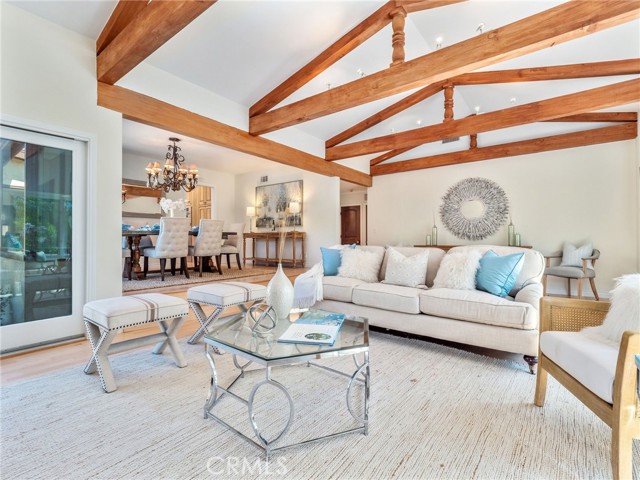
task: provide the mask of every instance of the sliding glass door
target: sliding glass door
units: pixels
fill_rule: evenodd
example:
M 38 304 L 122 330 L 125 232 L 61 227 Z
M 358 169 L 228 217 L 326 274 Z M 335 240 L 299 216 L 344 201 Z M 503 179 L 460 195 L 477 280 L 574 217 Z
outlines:
M 0 142 L 2 166 L 1 200 L 0 313 L 0 351 L 5 352 L 80 335 L 84 332 L 80 314 L 85 292 L 84 192 L 86 147 L 84 142 L 11 128 L 2 127 Z

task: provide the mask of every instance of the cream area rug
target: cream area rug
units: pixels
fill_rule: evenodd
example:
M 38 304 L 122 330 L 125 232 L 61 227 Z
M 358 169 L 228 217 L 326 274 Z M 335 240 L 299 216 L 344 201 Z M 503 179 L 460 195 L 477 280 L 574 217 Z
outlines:
M 192 346 L 180 341 L 190 365 L 179 370 L 169 354 L 154 357 L 148 348 L 114 356 L 112 362 L 119 389 L 111 394 L 103 394 L 97 377 L 84 375 L 81 366 L 1 389 L 1 476 L 8 479 L 83 479 L 87 478 L 162 479 L 258 478 L 317 479 L 605 479 L 611 477 L 609 458 L 610 429 L 550 377 L 546 406 L 540 409 L 532 404 L 535 380 L 522 364 L 487 357 L 413 339 L 400 338 L 374 332 L 371 336 L 372 385 L 369 435 L 352 434 L 282 451 L 266 462 L 257 449 L 214 421 L 203 419 L 203 407 L 211 375 L 201 345 Z M 296 441 L 355 425 L 345 408 L 346 379 L 313 367 L 297 366 L 274 369 L 272 377 L 289 387 L 297 409 L 289 439 Z M 258 389 L 256 420 L 268 432 L 286 420 L 283 395 L 273 387 Z M 226 396 L 215 411 L 247 435 L 251 430 L 245 406 Z M 234 372 L 231 355 L 216 356 L 221 383 L 230 381 Z M 248 395 L 252 382 L 263 379 L 262 372 L 251 372 L 234 386 L 240 395 Z M 338 358 L 326 363 L 353 372 L 352 358 Z M 635 478 L 639 478 L 640 444 L 634 443 Z M 353 408 L 362 408 L 356 400 Z
M 145 279 L 137 280 L 134 279 L 130 280 L 123 278 L 123 291 L 131 291 L 155 288 L 169 287 L 202 283 L 209 283 L 217 281 L 228 281 L 228 280 L 267 274 L 275 274 L 276 268 L 255 268 L 239 270 L 235 268 L 229 269 L 223 267 L 223 274 L 221 275 L 217 272 L 204 272 L 202 277 L 199 276 L 199 272 L 195 272 L 191 268 L 189 272 L 190 278 L 188 279 L 176 270 L 176 275 L 172 276 L 169 269 L 165 274 L 165 280 L 161 281 L 160 273 L 149 273 Z

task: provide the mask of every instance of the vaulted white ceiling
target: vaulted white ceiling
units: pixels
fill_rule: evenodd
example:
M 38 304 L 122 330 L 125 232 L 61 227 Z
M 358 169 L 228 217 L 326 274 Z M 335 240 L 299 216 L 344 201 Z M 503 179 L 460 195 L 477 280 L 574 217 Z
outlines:
M 340 1 L 322 0 L 297 1 L 269 0 L 220 0 L 147 59 L 148 64 L 220 95 L 248 108 L 383 4 L 383 0 Z M 477 35 L 479 23 L 483 23 L 485 32 L 560 4 L 566 0 L 470 0 L 455 5 L 409 14 L 406 24 L 406 60 L 434 51 L 436 37 L 442 37 L 444 47 Z M 640 58 L 640 22 L 635 21 L 489 67 L 484 70 L 531 67 L 636 58 Z M 486 112 L 626 80 L 634 77 L 607 77 L 603 78 L 495 85 L 457 87 L 454 99 L 455 118 L 471 115 L 475 106 Z M 285 104 L 345 83 L 387 67 L 391 60 L 391 27 L 388 26 L 284 101 Z M 21 1 L 11 3 L 95 40 L 115 5 L 115 1 Z M 267 167 L 271 162 L 186 138 L 183 146 L 190 160 L 210 168 L 236 173 Z M 441 122 L 443 114 L 443 97 L 439 94 L 377 125 L 349 141 L 369 138 Z M 405 96 L 408 92 L 292 127 L 324 141 Z M 477 143 L 481 146 L 574 131 L 599 125 L 555 123 L 533 124 L 480 134 Z M 150 156 L 163 157 L 168 132 L 124 121 L 124 150 Z M 467 148 L 468 139 L 463 137 L 459 142 L 427 144 L 397 157 L 392 161 L 459 150 Z M 614 109 L 640 111 L 640 105 L 636 103 Z

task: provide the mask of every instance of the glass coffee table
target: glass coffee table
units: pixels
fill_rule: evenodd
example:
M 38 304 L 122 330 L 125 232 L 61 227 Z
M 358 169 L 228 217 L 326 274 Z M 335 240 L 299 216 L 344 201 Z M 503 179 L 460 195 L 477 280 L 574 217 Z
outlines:
M 205 335 L 206 354 L 211 370 L 211 386 L 204 408 L 204 418 L 213 419 L 263 451 L 267 459 L 271 453 L 287 448 L 355 432 L 368 435 L 368 416 L 370 385 L 369 346 L 369 330 L 367 318 L 347 316 L 332 346 L 277 342 L 277 340 L 299 315 L 293 313 L 290 320 L 279 321 L 273 330 L 265 334 L 254 334 L 243 313 L 228 317 Z M 316 367 L 348 378 L 346 393 L 346 406 L 350 414 L 357 422 L 357 427 L 290 444 L 281 445 L 294 420 L 294 401 L 286 387 L 272 378 L 272 368 L 297 364 Z M 254 401 L 257 391 L 267 384 L 280 390 L 284 395 L 286 405 L 278 405 L 278 412 L 288 408 L 288 419 L 283 429 L 269 439 L 264 437 L 254 415 Z M 244 434 L 216 415 L 213 410 L 225 394 L 246 406 L 249 422 L 255 435 L 255 439 Z M 239 373 L 228 386 L 222 387 L 218 382 L 215 358 L 217 349 L 233 354 L 233 362 Z M 351 355 L 355 365 L 353 371 L 348 373 L 314 362 L 318 360 Z M 247 400 L 231 391 L 236 381 L 245 377 L 257 376 Z M 357 413 L 352 400 L 354 388 L 363 388 L 363 404 Z M 251 363 L 264 368 L 246 370 Z

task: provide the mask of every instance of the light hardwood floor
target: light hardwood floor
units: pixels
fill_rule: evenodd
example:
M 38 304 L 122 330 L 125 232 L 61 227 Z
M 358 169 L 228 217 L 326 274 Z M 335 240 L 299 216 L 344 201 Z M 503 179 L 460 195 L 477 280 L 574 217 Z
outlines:
M 90 357 L 91 350 L 87 339 L 80 339 L 63 344 L 47 347 L 32 351 L 7 355 L 0 358 L 0 385 L 3 386 L 44 375 L 67 368 L 76 366 L 81 370 Z M 115 342 L 127 339 L 155 333 L 158 329 L 155 324 L 149 324 L 134 328 L 130 328 L 118 335 Z M 188 337 L 197 329 L 199 325 L 191 309 L 178 334 L 179 338 Z M 184 299 L 190 286 L 162 289 L 165 294 L 174 295 Z M 251 277 L 246 277 L 238 280 L 254 283 L 267 284 L 272 275 L 259 275 Z M 293 282 L 296 277 L 305 271 L 304 269 L 285 268 L 285 272 Z M 212 307 L 204 309 L 207 314 L 211 313 Z M 149 345 L 138 349 L 152 348 Z M 143 290 L 130 293 L 143 293 Z

